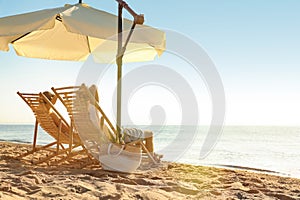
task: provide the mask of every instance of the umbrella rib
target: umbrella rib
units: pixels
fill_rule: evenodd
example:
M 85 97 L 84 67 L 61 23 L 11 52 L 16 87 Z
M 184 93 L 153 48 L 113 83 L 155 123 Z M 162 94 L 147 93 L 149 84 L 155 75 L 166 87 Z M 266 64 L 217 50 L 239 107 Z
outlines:
M 13 43 L 12 44 L 15 42 L 21 39 L 31 33 L 32 32 L 27 32 L 29 33 L 26 33 L 22 35 L 14 40 L 9 43 Z M 60 16 L 58 14 L 56 17 L 56 20 L 60 21 L 61 23 L 62 21 L 62 20 Z
M 14 40 L 10 42 L 10 43 L 14 44 L 13 43 L 26 36 L 32 32 L 29 32 L 27 33 L 23 35 L 22 35 Z
M 89 53 L 91 53 L 91 50 L 89 40 L 89 36 L 86 36 L 87 40 L 88 50 L 89 48 Z
M 131 29 L 128 36 L 127 37 L 127 38 L 122 50 L 122 54 L 124 54 L 126 50 L 126 48 L 129 42 L 135 28 L 136 24 L 135 21 L 132 25 Z

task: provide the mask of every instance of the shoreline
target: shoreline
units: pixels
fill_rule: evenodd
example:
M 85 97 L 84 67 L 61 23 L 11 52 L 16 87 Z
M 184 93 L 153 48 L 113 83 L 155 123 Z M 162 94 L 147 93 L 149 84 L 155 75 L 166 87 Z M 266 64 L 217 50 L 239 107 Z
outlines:
M 290 174 L 285 173 L 277 171 L 269 170 L 260 168 L 256 168 L 243 166 L 229 165 L 224 165 L 221 164 L 217 165 L 206 165 L 212 167 L 224 169 L 239 170 L 249 171 L 250 172 L 264 174 L 272 175 L 276 176 L 283 177 L 291 178 L 300 179 L 300 177 L 293 176 Z
M 30 145 L 5 142 L 0 142 L 0 199 L 247 199 L 300 199 L 300 179 L 253 172 L 245 170 L 235 169 L 230 169 L 206 166 L 199 166 L 167 162 L 163 162 L 157 166 L 150 168 L 149 166 L 140 168 L 136 173 L 128 174 L 111 172 L 102 170 L 99 164 L 93 164 L 82 167 L 77 160 L 60 164 L 61 165 L 47 166 L 46 164 L 34 165 L 14 158 L 20 153 L 30 149 Z
M 283 177 L 293 178 L 300 179 L 300 177 L 291 175 L 287 173 L 276 171 L 260 168 L 251 167 L 245 166 L 236 165 L 218 164 L 206 164 L 200 165 L 196 164 L 192 164 L 180 162 L 163 161 L 163 162 L 168 163 L 173 163 L 187 165 L 197 166 L 210 167 L 223 169 L 240 170 L 250 171 L 250 172 L 266 174 L 278 176 Z M 31 142 L 26 143 L 26 142 L 14 140 L 15 141 L 11 141 L 1 140 L 0 138 L 0 143 L 9 143 L 21 145 L 32 145 Z

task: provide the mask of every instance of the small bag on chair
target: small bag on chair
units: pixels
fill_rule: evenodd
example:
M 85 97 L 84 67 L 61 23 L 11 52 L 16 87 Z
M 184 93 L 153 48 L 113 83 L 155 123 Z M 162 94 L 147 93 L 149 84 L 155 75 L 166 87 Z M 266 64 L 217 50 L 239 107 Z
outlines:
M 105 170 L 123 172 L 127 173 L 131 173 L 133 172 L 140 166 L 142 157 L 141 147 L 138 145 L 120 145 L 112 143 L 107 143 L 109 144 L 102 144 L 99 148 L 99 160 L 101 163 L 103 169 Z

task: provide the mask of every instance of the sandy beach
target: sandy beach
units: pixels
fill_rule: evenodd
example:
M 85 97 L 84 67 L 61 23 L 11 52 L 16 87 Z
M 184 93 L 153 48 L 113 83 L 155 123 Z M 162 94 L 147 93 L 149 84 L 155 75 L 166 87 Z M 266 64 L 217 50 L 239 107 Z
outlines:
M 85 158 L 79 158 L 53 166 L 48 166 L 47 164 L 33 165 L 28 162 L 16 159 L 17 156 L 31 148 L 31 145 L 0 142 L 0 199 L 100 199 L 276 199 L 285 200 L 300 199 L 300 179 L 278 176 L 261 173 L 257 173 L 244 170 L 234 170 L 210 167 L 196 166 L 173 163 L 163 162 L 158 166 L 153 166 L 150 168 L 144 165 L 134 174 L 126 174 L 103 171 L 100 165 L 96 164 L 90 164 L 84 166 Z

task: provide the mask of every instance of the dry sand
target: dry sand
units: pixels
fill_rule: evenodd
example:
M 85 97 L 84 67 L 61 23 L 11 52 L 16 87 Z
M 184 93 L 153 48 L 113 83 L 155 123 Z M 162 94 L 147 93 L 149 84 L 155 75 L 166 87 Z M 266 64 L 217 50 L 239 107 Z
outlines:
M 300 179 L 296 179 L 240 170 L 233 170 L 162 162 L 159 166 L 150 168 L 144 167 L 133 174 L 126 174 L 103 171 L 100 166 L 96 164 L 83 167 L 84 159 L 80 161 L 75 160 L 54 166 L 48 166 L 44 164 L 36 166 L 24 161 L 15 159 L 16 156 L 30 148 L 28 145 L 0 142 L 0 199 L 89 199 L 166 199 L 271 199 L 276 199 L 285 200 L 300 199 Z

